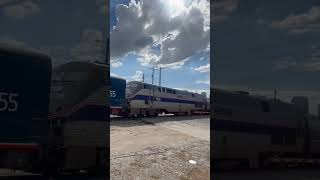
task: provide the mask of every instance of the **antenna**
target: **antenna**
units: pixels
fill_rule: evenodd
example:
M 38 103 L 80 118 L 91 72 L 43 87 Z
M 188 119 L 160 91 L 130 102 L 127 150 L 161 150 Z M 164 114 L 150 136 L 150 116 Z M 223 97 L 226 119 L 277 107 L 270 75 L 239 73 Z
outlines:
M 153 67 L 149 69 L 152 69 L 152 84 L 154 84 L 154 72 L 156 68 L 155 67 Z

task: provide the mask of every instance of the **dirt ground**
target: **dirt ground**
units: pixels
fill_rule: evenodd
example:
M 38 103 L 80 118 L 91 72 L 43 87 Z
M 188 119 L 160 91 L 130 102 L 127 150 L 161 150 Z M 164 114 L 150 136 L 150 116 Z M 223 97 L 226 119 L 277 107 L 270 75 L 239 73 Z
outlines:
M 210 149 L 209 134 L 210 122 L 209 118 L 200 118 L 202 119 L 182 120 L 180 119 L 176 121 L 171 119 L 170 121 L 156 120 L 152 119 L 143 121 L 135 120 L 112 122 L 111 127 L 111 141 L 110 145 L 111 159 L 111 179 L 117 180 L 124 179 L 142 180 L 147 179 L 158 179 L 203 180 L 210 179 Z M 190 160 L 196 161 L 196 164 L 189 163 Z

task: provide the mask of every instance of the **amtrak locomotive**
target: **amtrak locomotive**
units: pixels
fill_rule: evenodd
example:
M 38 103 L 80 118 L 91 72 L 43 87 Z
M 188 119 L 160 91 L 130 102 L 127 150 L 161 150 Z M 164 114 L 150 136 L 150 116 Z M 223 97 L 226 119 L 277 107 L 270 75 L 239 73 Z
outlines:
M 111 111 L 110 115 L 133 116 L 156 116 L 162 113 L 168 113 L 178 115 L 208 114 L 210 110 L 210 106 L 209 101 L 205 94 L 201 94 L 170 88 L 153 85 L 146 83 L 135 81 L 131 81 L 126 84 L 126 80 L 119 78 L 111 77 L 110 98 L 111 105 L 110 106 Z
M 286 103 L 279 100 L 255 96 L 238 92 L 232 92 L 219 89 L 213 89 L 213 105 L 214 111 L 212 115 L 213 119 L 212 123 L 213 155 L 214 153 L 213 161 L 218 164 L 222 162 L 240 162 L 245 163 L 253 168 L 266 166 L 276 160 L 280 162 L 285 159 L 288 163 L 293 160 L 300 161 L 304 159 L 309 162 L 320 157 L 320 120 L 308 115 L 303 107 L 304 101 L 295 101 L 294 98 L 292 103 Z
M 161 113 L 171 113 L 177 115 L 190 115 L 194 114 L 198 112 L 205 112 L 208 108 L 207 100 L 205 95 L 201 94 L 184 91 L 170 88 L 158 86 L 136 81 L 132 81 L 127 84 L 126 97 L 128 103 L 129 115 L 148 115 L 153 116 L 157 115 Z
M 61 168 L 72 172 L 80 169 L 84 169 L 92 173 L 102 173 L 105 163 L 105 157 L 107 154 L 107 139 L 106 132 L 107 126 L 106 119 L 108 115 L 107 109 L 108 109 L 106 90 L 108 68 L 106 65 L 86 62 L 71 62 L 55 67 L 53 70 L 50 98 L 49 121 L 51 127 L 49 134 L 52 139 L 51 144 L 55 150 L 52 156 L 61 161 L 55 162 L 55 168 Z M 56 158 L 61 154 L 65 158 Z M 58 169 L 52 169 L 55 171 Z

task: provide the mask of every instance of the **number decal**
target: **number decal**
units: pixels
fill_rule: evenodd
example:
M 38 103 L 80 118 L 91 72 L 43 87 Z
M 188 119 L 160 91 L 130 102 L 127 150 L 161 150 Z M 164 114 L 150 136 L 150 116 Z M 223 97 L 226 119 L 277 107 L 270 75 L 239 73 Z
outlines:
M 17 111 L 18 107 L 18 102 L 15 98 L 19 97 L 18 96 L 18 94 L 14 93 L 12 93 L 0 92 L 0 112 L 6 111 L 13 112 Z
M 110 91 L 110 97 L 114 98 L 115 96 L 116 98 L 116 91 Z
M 0 92 L 0 111 L 6 111 L 8 107 L 8 102 L 6 98 L 8 95 L 8 93 L 4 92 Z
M 13 93 L 9 95 L 9 103 L 13 104 L 13 106 L 8 108 L 8 111 L 13 112 L 17 111 L 18 107 L 18 103 L 14 98 L 18 97 L 18 94 Z

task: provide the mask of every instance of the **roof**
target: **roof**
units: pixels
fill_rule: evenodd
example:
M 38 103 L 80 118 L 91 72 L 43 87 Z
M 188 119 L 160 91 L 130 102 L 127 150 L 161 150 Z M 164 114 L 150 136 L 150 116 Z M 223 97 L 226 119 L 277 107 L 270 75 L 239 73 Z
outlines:
M 93 67 L 93 68 L 97 68 L 102 69 L 100 68 L 107 69 L 107 67 L 105 66 L 100 65 L 95 63 L 82 61 L 73 61 L 71 62 L 67 62 L 69 63 L 62 64 L 54 68 L 56 69 L 53 70 L 58 71 L 63 71 L 67 69 L 69 70 L 67 71 L 71 71 L 73 69 L 78 69 L 76 70 L 83 69 L 88 70 L 88 68 Z
M 27 48 L 29 47 L 24 48 L 17 46 L 10 45 L 8 44 L 0 43 L 0 53 L 2 54 L 7 53 L 19 55 L 30 56 L 37 57 L 37 58 L 50 60 L 50 57 L 42 52 L 33 48 Z
M 171 89 L 182 92 L 191 93 L 203 96 L 202 94 L 188 91 L 187 90 L 183 90 L 174 88 L 171 88 L 163 86 L 153 85 L 148 83 L 137 81 L 131 81 L 128 83 L 139 83 L 149 85 L 158 87 Z
M 126 82 L 126 79 L 120 77 L 110 76 L 110 78 L 116 79 L 125 80 Z

